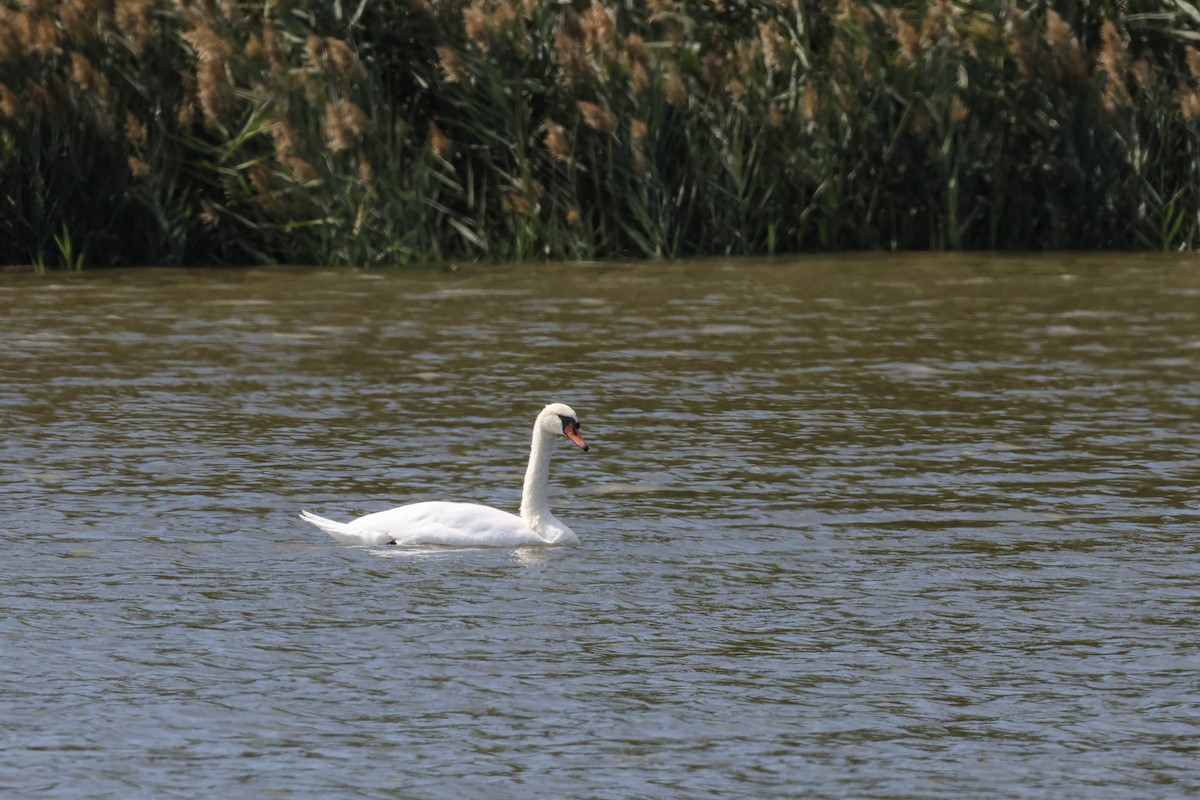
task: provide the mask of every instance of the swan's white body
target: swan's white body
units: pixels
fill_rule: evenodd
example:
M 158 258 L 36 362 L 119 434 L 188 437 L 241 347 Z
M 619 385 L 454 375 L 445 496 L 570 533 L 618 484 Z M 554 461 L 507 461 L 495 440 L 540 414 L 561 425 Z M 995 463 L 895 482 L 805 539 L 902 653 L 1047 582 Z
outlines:
M 515 547 L 527 545 L 575 545 L 579 540 L 575 533 L 549 511 L 546 492 L 553 437 L 563 433 L 585 451 L 589 449 L 578 433 L 579 419 L 569 406 L 553 403 L 542 410 L 535 422 L 529 462 L 526 473 L 519 516 L 480 504 L 437 501 L 416 503 L 362 516 L 347 523 L 338 523 L 303 510 L 300 517 L 330 534 L 344 544 L 359 545 L 435 545 L 459 547 Z

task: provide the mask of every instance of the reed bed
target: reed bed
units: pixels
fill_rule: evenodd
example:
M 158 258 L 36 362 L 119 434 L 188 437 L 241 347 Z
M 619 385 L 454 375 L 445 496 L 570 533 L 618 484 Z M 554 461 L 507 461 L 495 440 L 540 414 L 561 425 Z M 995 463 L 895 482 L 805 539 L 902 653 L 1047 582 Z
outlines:
M 0 0 L 0 262 L 71 268 L 117 264 L 299 263 L 389 265 L 468 259 L 502 260 L 757 254 L 810 250 L 1196 248 L 1200 236 L 1200 8 L 1182 0 L 1014 3 L 1010 0 L 879 2 L 669 0 L 550 3 L 521 0 L 279 0 L 245 3 L 228 0 Z

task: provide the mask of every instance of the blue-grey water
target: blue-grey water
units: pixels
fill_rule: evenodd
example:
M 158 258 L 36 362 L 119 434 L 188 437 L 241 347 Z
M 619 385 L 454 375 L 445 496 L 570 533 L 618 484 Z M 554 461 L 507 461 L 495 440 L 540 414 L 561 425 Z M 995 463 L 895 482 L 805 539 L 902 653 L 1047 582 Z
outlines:
M 484 267 L 426 273 L 272 269 L 0 275 L 0 565 L 0 796 L 17 798 L 162 797 L 613 798 L 1064 798 L 1195 797 L 1200 791 L 1200 265 L 1195 259 L 1121 255 L 1035 258 L 854 257 L 792 261 Z M 463 499 L 516 510 L 534 414 L 548 401 L 569 402 L 581 415 L 592 453 L 560 443 L 552 469 L 552 507 L 583 539 L 579 548 L 468 550 L 345 547 L 295 517 L 304 507 L 338 520 L 420 499 Z

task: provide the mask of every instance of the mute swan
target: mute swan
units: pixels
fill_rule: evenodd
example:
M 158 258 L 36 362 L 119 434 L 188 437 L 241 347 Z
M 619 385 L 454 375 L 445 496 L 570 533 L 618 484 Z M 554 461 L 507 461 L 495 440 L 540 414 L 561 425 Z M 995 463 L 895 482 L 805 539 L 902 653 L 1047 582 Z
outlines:
M 468 547 L 515 547 L 523 545 L 576 545 L 579 540 L 575 533 L 549 511 L 546 492 L 553 437 L 562 433 L 586 453 L 590 449 L 579 433 L 580 422 L 575 412 L 567 405 L 555 403 L 545 407 L 538 415 L 534 424 L 530 457 L 525 477 L 519 516 L 479 504 L 440 501 L 420 502 L 362 516 L 348 523 L 335 522 L 306 511 L 301 512 L 300 518 L 327 532 L 344 544 L 361 545 L 438 545 Z

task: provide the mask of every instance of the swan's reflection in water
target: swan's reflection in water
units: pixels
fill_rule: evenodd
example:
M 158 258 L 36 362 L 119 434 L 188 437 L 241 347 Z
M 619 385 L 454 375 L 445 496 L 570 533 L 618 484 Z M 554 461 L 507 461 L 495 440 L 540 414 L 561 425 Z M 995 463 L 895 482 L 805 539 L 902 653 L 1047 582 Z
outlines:
M 378 558 L 423 561 L 437 560 L 460 561 L 465 558 L 482 557 L 492 560 L 529 567 L 539 567 L 569 558 L 572 548 L 557 546 L 525 546 L 507 549 L 501 548 L 473 548 L 438 546 L 381 546 L 365 548 L 370 555 Z
M 562 547 L 522 547 L 508 551 L 509 562 L 528 567 L 538 567 L 559 561 L 571 557 L 571 551 Z

